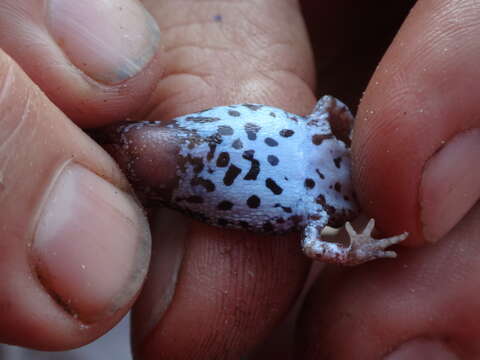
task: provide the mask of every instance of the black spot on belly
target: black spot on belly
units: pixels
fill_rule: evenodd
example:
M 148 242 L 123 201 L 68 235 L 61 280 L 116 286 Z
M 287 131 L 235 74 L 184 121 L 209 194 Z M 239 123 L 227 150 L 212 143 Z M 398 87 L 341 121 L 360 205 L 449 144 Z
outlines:
M 223 201 L 222 201 L 217 205 L 217 209 L 220 210 L 224 211 L 231 210 L 233 206 L 233 203 L 229 201 L 225 200 Z
M 273 147 L 278 146 L 278 142 L 272 138 L 268 137 L 266 138 L 265 139 L 265 143 L 269 146 Z
M 254 158 L 255 150 L 247 150 L 243 152 L 242 157 L 245 159 L 250 161 L 251 160 Z
M 221 135 L 232 135 L 234 132 L 233 128 L 229 126 L 226 125 L 222 125 L 218 127 L 218 133 Z
M 226 186 L 228 186 L 232 185 L 237 176 L 241 173 L 242 170 L 236 166 L 232 164 L 231 164 L 225 174 L 223 181 Z
M 204 202 L 204 199 L 202 197 L 198 196 L 190 196 L 189 198 L 188 196 L 185 200 L 190 203 L 194 203 L 199 204 Z
M 186 121 L 192 121 L 198 123 L 208 123 L 215 122 L 220 120 L 220 118 L 216 117 L 212 117 L 194 116 L 188 116 L 190 117 L 186 117 Z
M 263 106 L 264 105 L 250 104 L 243 104 L 243 106 L 248 108 L 253 111 L 256 111 L 262 108 Z
M 316 170 L 317 173 L 321 179 L 325 179 L 325 175 L 322 173 L 317 169 Z
M 312 143 L 315 145 L 320 145 L 324 140 L 329 139 L 333 136 L 330 134 L 316 134 L 312 136 Z
M 260 198 L 254 194 L 247 199 L 247 203 L 248 207 L 253 208 L 257 208 L 260 206 L 261 202 Z
M 275 207 L 281 207 L 284 212 L 288 213 L 292 213 L 292 209 L 291 207 L 287 207 L 283 206 L 279 203 L 278 203 L 273 206 Z
M 269 178 L 267 178 L 266 181 L 266 187 L 270 189 L 275 195 L 278 195 L 282 193 L 283 191 L 283 190 L 273 179 Z
M 306 180 L 305 178 L 304 186 L 308 189 L 313 189 L 315 187 L 315 183 L 313 179 L 309 178 L 307 178 Z
M 243 148 L 243 144 L 241 140 L 240 139 L 236 139 L 232 144 L 232 146 L 233 148 L 238 150 Z
M 294 131 L 289 129 L 283 129 L 279 132 L 280 136 L 285 137 L 287 138 L 292 136 L 294 133 Z
M 209 143 L 208 145 L 209 147 L 209 151 L 207 155 L 207 160 L 210 161 L 213 159 L 216 149 L 216 147 L 217 145 L 213 143 Z
M 336 182 L 334 186 L 334 188 L 337 192 L 341 192 L 341 184 L 337 182 Z
M 260 171 L 260 164 L 258 160 L 254 159 L 252 159 L 251 162 L 251 167 L 246 175 L 245 174 L 244 180 L 256 180 Z
M 267 158 L 267 161 L 273 166 L 274 166 L 278 165 L 279 161 L 278 157 L 277 157 L 273 155 L 269 155 Z
M 229 110 L 228 113 L 230 116 L 239 117 L 241 115 L 240 112 L 233 110 Z
M 225 152 L 221 152 L 218 157 L 217 159 L 216 166 L 219 167 L 225 167 L 229 165 L 230 159 L 229 153 Z
M 342 159 L 341 157 L 336 157 L 338 158 L 334 158 L 333 160 L 336 167 L 339 168 L 341 167 L 341 163 Z
M 260 162 L 256 159 L 254 157 L 255 151 L 253 150 L 248 150 L 243 153 L 242 157 L 247 160 L 251 162 L 251 166 L 247 174 L 245 175 L 244 180 L 256 180 L 260 171 Z
M 269 115 L 274 118 L 276 118 L 276 114 L 274 112 L 270 112 L 270 114 Z
M 334 215 L 336 210 L 335 207 L 331 206 L 332 205 L 327 204 L 325 197 L 323 195 L 319 195 L 316 199 L 316 202 L 322 206 L 329 216 L 330 217 Z
M 258 131 L 262 128 L 261 127 L 255 124 L 251 123 L 247 123 L 244 127 L 247 134 L 248 139 L 254 141 L 252 140 L 256 140 Z
M 215 191 L 215 184 L 211 181 L 210 180 L 199 177 L 196 177 L 191 180 L 191 186 L 195 186 L 200 185 L 198 186 L 203 186 L 207 192 L 211 192 Z

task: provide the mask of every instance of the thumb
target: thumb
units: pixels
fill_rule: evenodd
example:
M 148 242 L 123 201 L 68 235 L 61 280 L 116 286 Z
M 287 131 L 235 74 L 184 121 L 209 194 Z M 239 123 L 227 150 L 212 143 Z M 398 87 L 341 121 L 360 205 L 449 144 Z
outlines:
M 2 276 L 0 280 L 0 342 L 44 349 L 64 349 L 84 344 L 110 329 L 126 312 L 132 303 L 145 277 L 149 256 L 150 235 L 145 217 L 131 194 L 125 179 L 109 156 L 58 110 L 47 99 L 12 60 L 0 51 L 0 272 Z
M 159 46 L 159 32 L 156 22 L 137 0 L 80 0 L 76 1 L 50 0 L 31 1 L 27 0 L 4 0 L 0 5 L 0 47 L 10 55 L 59 108 L 78 124 L 83 127 L 99 126 L 129 116 L 134 116 L 146 102 L 157 83 L 162 71 Z

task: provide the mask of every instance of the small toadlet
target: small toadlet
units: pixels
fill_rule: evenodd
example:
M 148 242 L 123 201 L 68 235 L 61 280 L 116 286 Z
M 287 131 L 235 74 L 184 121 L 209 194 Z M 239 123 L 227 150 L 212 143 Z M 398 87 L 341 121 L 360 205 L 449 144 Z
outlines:
M 375 224 L 372 219 L 361 234 L 356 234 L 348 221 L 354 218 L 358 212 L 351 181 L 350 144 L 353 116 L 345 105 L 331 96 L 324 96 L 319 100 L 311 114 L 305 117 L 292 114 L 277 108 L 256 104 L 243 104 L 217 107 L 176 118 L 168 122 L 151 121 L 121 124 L 107 129 L 101 142 L 119 163 L 142 200 L 163 204 L 215 226 L 278 234 L 301 230 L 303 251 L 310 257 L 327 262 L 354 265 L 378 258 L 391 258 L 396 256 L 396 252 L 384 250 L 389 246 L 405 239 L 407 234 L 377 240 L 370 236 Z M 320 233 L 325 226 L 339 227 L 345 224 L 351 240 L 348 246 L 322 240 Z

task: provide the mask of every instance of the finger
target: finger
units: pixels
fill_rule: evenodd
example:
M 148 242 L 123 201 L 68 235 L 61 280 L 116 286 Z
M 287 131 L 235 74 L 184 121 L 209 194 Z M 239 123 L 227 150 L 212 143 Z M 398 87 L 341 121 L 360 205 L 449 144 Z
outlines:
M 128 185 L 117 167 L 106 153 L 86 136 L 59 111 L 48 100 L 11 59 L 0 52 L 0 209 L 0 272 L 2 276 L 0 282 L 0 342 L 42 349 L 63 349 L 82 345 L 106 332 L 122 317 L 131 305 L 143 281 L 148 267 L 150 235 L 143 212 L 130 193 Z
M 79 1 L 45 0 L 37 1 L 19 0 L 5 0 L 0 5 L 0 47 L 10 54 L 26 72 L 42 89 L 55 104 L 80 126 L 87 127 L 98 126 L 130 116 L 134 116 L 146 102 L 157 82 L 162 70 L 162 63 L 159 49 L 159 31 L 155 21 L 137 0 L 110 0 L 106 1 L 84 0 Z
M 413 359 L 477 359 L 480 355 L 478 336 L 480 329 L 478 314 L 480 310 L 480 298 L 477 290 L 480 285 L 478 277 L 480 246 L 480 206 L 476 205 L 467 215 L 439 244 L 419 249 L 401 249 L 398 261 L 380 261 L 362 266 L 350 271 L 331 269 L 320 278 L 309 296 L 301 316 L 298 329 L 297 357 L 303 359 L 329 358 L 334 359 L 386 359 L 390 360 Z
M 406 230 L 412 235 L 405 242 L 418 244 L 424 241 L 436 241 L 448 232 L 480 198 L 480 169 L 476 164 L 480 155 L 480 105 L 475 94 L 479 91 L 480 77 L 477 63 L 480 56 L 480 48 L 477 41 L 480 31 L 476 18 L 480 13 L 480 6 L 475 2 L 422 1 L 416 6 L 385 56 L 370 83 L 358 112 L 353 144 L 354 176 L 360 201 L 366 211 L 377 220 L 378 225 L 392 233 L 400 233 Z
M 309 264 L 300 252 L 298 236 L 273 238 L 241 232 L 221 230 L 194 222 L 185 230 L 185 225 L 174 220 L 165 220 L 154 233 L 155 249 L 149 279 L 133 313 L 133 343 L 135 356 L 140 359 L 221 358 L 240 356 L 262 341 L 284 316 L 300 290 Z M 313 77 L 311 55 L 299 10 L 294 1 L 234 1 L 226 3 L 208 2 L 189 2 L 189 8 L 178 8 L 178 1 L 145 1 L 144 3 L 157 18 L 162 31 L 165 47 L 166 72 L 151 100 L 157 106 L 148 118 L 152 120 L 167 119 L 213 106 L 246 102 L 261 103 L 279 106 L 296 113 L 306 113 L 312 109 L 315 101 L 312 91 Z M 178 239 L 183 237 L 184 245 L 178 243 Z M 174 242 L 175 250 L 169 248 Z

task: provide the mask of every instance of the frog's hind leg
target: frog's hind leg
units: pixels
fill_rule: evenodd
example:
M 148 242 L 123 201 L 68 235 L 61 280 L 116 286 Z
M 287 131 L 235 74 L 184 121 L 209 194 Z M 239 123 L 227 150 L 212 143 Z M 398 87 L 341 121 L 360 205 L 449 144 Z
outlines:
M 371 219 L 362 233 L 356 233 L 351 226 L 349 222 L 345 224 L 347 232 L 350 237 L 350 242 L 349 246 L 342 246 L 342 244 L 335 243 L 322 240 L 320 233 L 324 226 L 324 224 L 311 221 L 305 228 L 303 236 L 303 250 L 308 256 L 321 261 L 346 265 L 355 265 L 378 258 L 395 258 L 397 254 L 393 251 L 386 251 L 385 249 L 390 246 L 404 240 L 408 234 L 406 233 L 388 238 L 378 240 L 371 237 L 371 233 L 374 227 L 374 220 Z
M 326 120 L 329 124 L 332 132 L 335 137 L 345 143 L 349 148 L 351 141 L 351 134 L 353 126 L 354 118 L 347 106 L 339 100 L 329 95 L 325 95 L 319 99 L 312 113 L 307 117 L 310 119 L 326 118 Z

